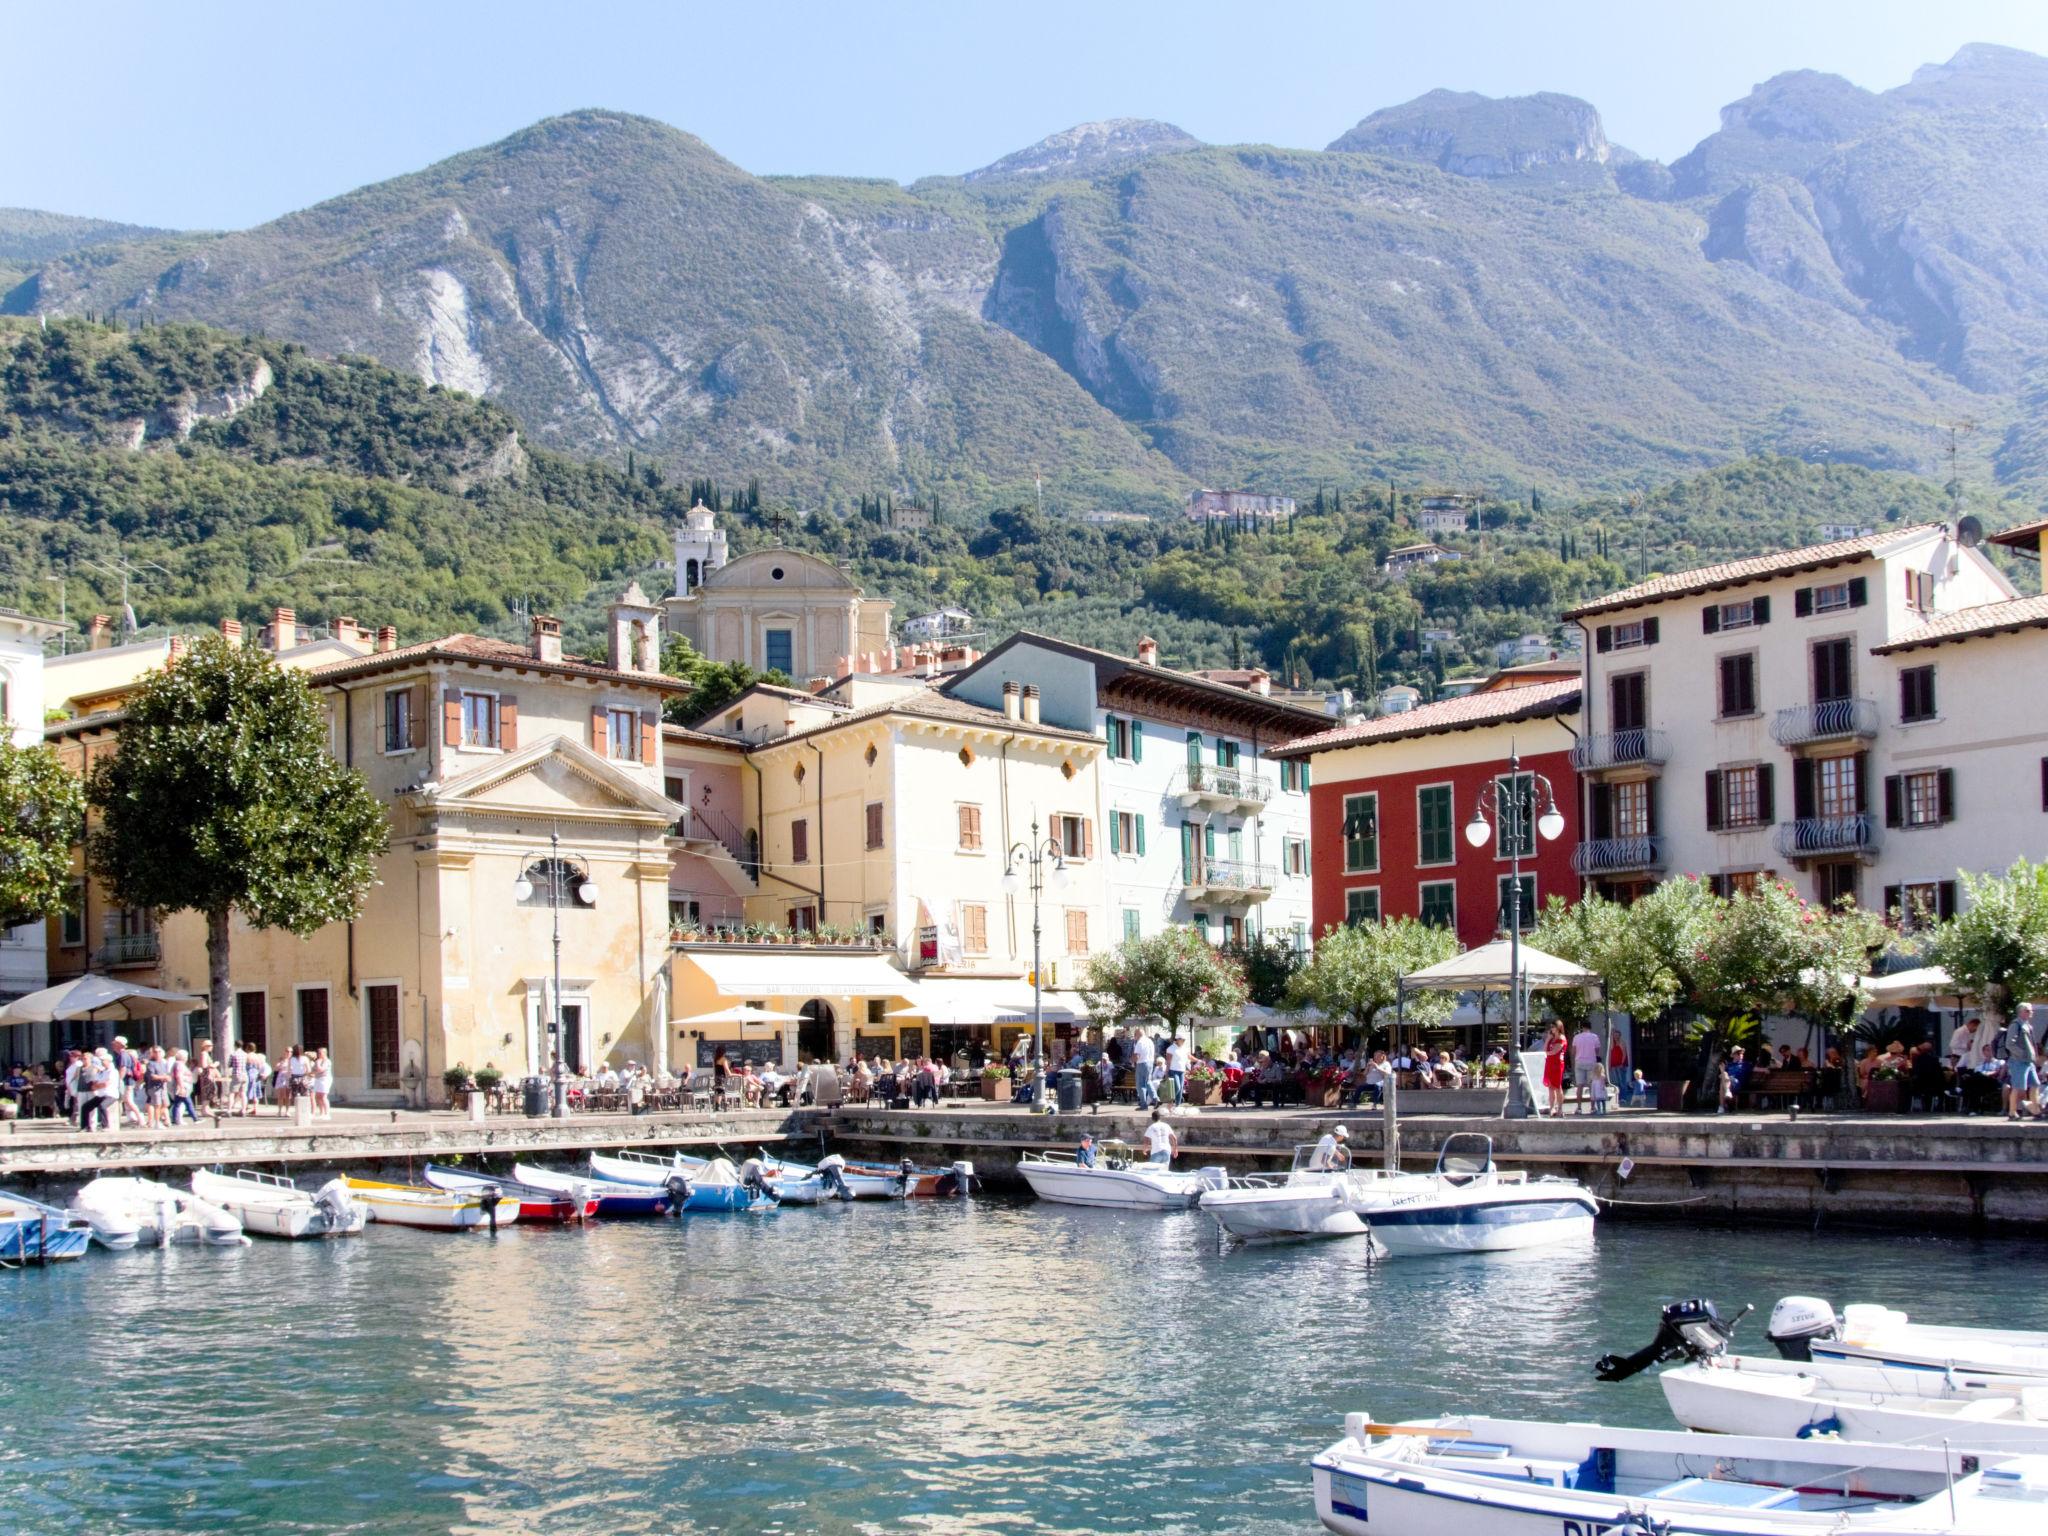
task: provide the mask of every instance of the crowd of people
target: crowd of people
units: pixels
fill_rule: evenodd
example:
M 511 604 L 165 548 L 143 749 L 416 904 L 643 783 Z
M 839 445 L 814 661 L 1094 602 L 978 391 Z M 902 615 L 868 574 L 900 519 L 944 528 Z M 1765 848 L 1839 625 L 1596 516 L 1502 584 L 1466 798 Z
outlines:
M 210 1041 L 200 1040 L 191 1048 L 135 1045 L 118 1035 L 106 1046 L 67 1050 L 59 1060 L 27 1066 L 14 1064 L 0 1083 L 0 1095 L 13 1100 L 19 1113 L 38 1102 L 52 1103 L 58 1115 L 84 1131 L 171 1129 L 207 1117 L 252 1116 L 268 1105 L 282 1116 L 303 1098 L 317 1120 L 330 1117 L 334 1071 L 331 1057 L 324 1047 L 307 1050 L 296 1045 L 274 1062 L 253 1043 L 236 1043 L 223 1059 L 216 1057 Z

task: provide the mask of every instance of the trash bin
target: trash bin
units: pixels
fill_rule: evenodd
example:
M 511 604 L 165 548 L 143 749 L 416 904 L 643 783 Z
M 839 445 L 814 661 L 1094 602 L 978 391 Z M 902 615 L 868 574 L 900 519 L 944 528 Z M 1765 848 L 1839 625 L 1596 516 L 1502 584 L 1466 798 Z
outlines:
M 1059 1111 L 1063 1113 L 1079 1112 L 1083 1105 L 1083 1093 L 1082 1074 L 1077 1068 L 1067 1067 L 1057 1072 L 1057 1101 Z
M 549 1108 L 547 1083 L 540 1075 L 530 1075 L 523 1080 L 523 1108 L 525 1116 L 531 1118 L 541 1118 L 546 1116 Z

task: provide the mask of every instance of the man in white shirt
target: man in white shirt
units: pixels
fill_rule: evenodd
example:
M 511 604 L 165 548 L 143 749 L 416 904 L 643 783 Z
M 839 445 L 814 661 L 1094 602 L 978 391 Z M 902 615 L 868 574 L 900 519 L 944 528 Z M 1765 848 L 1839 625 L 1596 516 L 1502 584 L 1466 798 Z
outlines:
M 1158 1102 L 1153 1083 L 1153 1069 L 1156 1058 L 1156 1049 L 1151 1039 L 1139 1030 L 1130 1048 L 1130 1055 L 1133 1066 L 1137 1105 L 1141 1108 L 1153 1106 Z
M 1165 1057 L 1166 1075 L 1172 1086 L 1171 1098 L 1175 1102 L 1185 1102 L 1185 1083 L 1190 1057 L 1189 1049 L 1181 1037 L 1176 1035 L 1167 1048 Z
M 1168 1166 L 1178 1151 L 1178 1139 L 1173 1127 L 1163 1119 L 1161 1112 L 1154 1108 L 1150 1122 L 1143 1133 L 1143 1138 L 1148 1150 L 1150 1163 Z
M 1312 1151 L 1310 1169 L 1318 1171 L 1336 1171 L 1348 1168 L 1350 1161 L 1348 1150 L 1343 1144 L 1348 1141 L 1348 1128 L 1340 1124 L 1322 1135 Z
M 1574 1113 L 1588 1113 L 1594 1070 L 1601 1062 L 1601 1040 L 1589 1022 L 1584 1022 L 1571 1041 L 1573 1083 L 1578 1095 L 1578 1103 Z

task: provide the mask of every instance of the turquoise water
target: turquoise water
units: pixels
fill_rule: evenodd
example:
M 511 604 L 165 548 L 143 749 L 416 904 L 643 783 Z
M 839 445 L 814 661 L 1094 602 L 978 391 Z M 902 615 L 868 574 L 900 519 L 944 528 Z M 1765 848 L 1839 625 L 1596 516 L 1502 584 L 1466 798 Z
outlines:
M 1894 1304 L 1930 1321 L 2048 1324 L 2048 1256 L 2035 1244 L 1607 1224 L 1589 1247 L 1369 1265 L 1359 1242 L 1219 1251 L 1212 1223 L 1198 1214 L 1153 1217 L 983 1201 L 842 1207 L 459 1237 L 379 1227 L 352 1241 L 119 1254 L 0 1277 L 0 1319 L 12 1368 L 0 1380 L 0 1531 L 375 1532 L 1307 1532 L 1315 1529 L 1306 1464 L 1355 1408 L 1390 1417 L 1460 1409 L 1666 1423 L 1654 1378 L 1603 1388 L 1589 1376 L 1595 1356 L 1648 1341 L 1660 1301 L 1694 1293 L 1762 1308 L 1787 1291 Z

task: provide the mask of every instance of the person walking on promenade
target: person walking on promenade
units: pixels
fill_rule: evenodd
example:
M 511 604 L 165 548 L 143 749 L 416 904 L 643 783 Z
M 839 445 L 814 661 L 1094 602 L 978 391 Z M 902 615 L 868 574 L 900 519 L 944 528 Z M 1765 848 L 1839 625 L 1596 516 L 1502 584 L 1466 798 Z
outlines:
M 1548 1112 L 1553 1117 L 1561 1117 L 1566 1090 L 1568 1044 L 1562 1024 L 1554 1021 L 1546 1037 L 1543 1084 L 1549 1099 Z
M 310 1067 L 308 1082 L 312 1098 L 312 1111 L 315 1118 L 324 1119 L 331 1118 L 331 1104 L 330 1099 L 333 1083 L 333 1062 L 326 1047 L 318 1047 L 315 1052 Z
M 244 1115 L 254 1116 L 264 1102 L 266 1087 L 270 1078 L 270 1068 L 266 1053 L 252 1045 L 245 1048 Z
M 1600 1065 L 1602 1052 L 1600 1039 L 1589 1021 L 1585 1021 L 1570 1041 L 1572 1080 L 1576 1098 L 1575 1114 L 1584 1114 L 1589 1109 L 1594 1070 Z
M 150 1049 L 143 1066 L 145 1109 L 144 1125 L 149 1129 L 170 1127 L 169 1108 L 171 1095 L 172 1063 L 159 1045 Z
M 173 1128 L 179 1123 L 179 1113 L 182 1108 L 187 1123 L 196 1123 L 198 1117 L 195 1106 L 194 1093 L 199 1079 L 185 1049 L 180 1048 L 172 1054 L 171 1063 L 169 1122 Z
M 144 1073 L 141 1054 L 131 1049 L 125 1037 L 116 1036 L 113 1042 L 112 1059 L 116 1074 L 117 1122 L 128 1122 L 139 1126 L 146 1123 L 140 1100 Z
M 1133 1067 L 1136 1104 L 1140 1109 L 1157 1105 L 1158 1099 L 1153 1080 L 1153 1071 L 1156 1055 L 1153 1041 L 1140 1030 L 1131 1046 L 1130 1053 Z
M 2021 1002 L 2014 1010 L 1998 1041 L 1998 1052 L 2006 1067 L 2006 1120 L 2019 1122 L 2024 1115 L 2038 1117 L 2040 1112 L 2036 1105 L 2041 1081 L 2038 1062 L 2039 1054 L 2033 1035 L 2032 1004 Z
M 1155 1107 L 1143 1135 L 1151 1163 L 1167 1167 L 1179 1150 L 1177 1134 L 1171 1124 L 1165 1121 L 1160 1110 Z
M 1167 1048 L 1165 1058 L 1166 1079 L 1170 1087 L 1169 1096 L 1174 1103 L 1185 1103 L 1185 1085 L 1190 1059 L 1188 1047 L 1180 1035 L 1176 1034 Z
M 95 1127 L 103 1131 L 119 1128 L 117 1080 L 112 1060 L 107 1051 L 101 1050 L 84 1056 L 78 1081 L 79 1128 L 82 1132 Z

